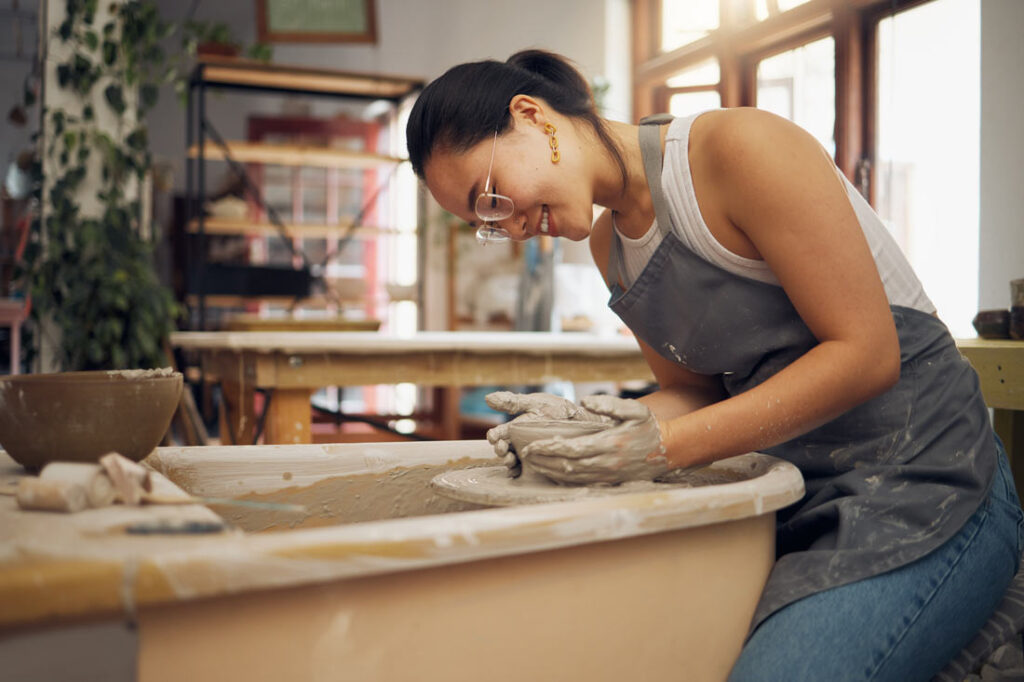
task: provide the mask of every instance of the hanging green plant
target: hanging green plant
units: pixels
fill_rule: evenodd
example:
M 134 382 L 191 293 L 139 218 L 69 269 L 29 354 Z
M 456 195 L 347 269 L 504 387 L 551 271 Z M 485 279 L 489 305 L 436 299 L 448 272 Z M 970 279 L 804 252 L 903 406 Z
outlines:
M 73 96 L 78 105 L 44 110 L 48 181 L 44 184 L 40 163 L 34 170 L 35 197 L 47 210 L 33 222 L 19 278 L 32 296 L 32 314 L 36 323 L 50 322 L 60 338 L 54 339 L 58 362 L 63 370 L 145 368 L 166 365 L 165 342 L 181 312 L 170 291 L 158 281 L 153 262 L 153 239 L 142 232 L 142 205 L 138 196 L 151 165 L 144 114 L 155 104 L 159 84 L 176 78 L 176 69 L 166 67 L 161 43 L 174 29 L 161 19 L 153 3 L 130 0 L 110 8 L 113 15 L 103 26 L 96 26 L 97 0 L 66 0 L 67 17 L 55 31 L 54 39 L 64 44 L 67 58 L 56 66 L 57 87 Z M 96 205 L 87 215 L 82 209 L 83 202 Z

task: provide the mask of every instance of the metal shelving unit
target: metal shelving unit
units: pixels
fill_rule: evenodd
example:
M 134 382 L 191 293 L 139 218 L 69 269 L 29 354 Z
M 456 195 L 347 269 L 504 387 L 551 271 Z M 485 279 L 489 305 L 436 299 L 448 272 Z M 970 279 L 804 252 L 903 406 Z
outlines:
M 297 270 L 304 270 L 308 280 L 316 277 L 305 257 L 293 244 L 295 239 L 341 235 L 340 239 L 375 239 L 395 231 L 385 226 L 362 225 L 362 215 L 348 216 L 338 224 L 304 224 L 283 220 L 263 199 L 259 184 L 252 179 L 244 164 L 257 164 L 334 169 L 368 169 L 393 168 L 404 160 L 392 155 L 300 144 L 276 144 L 247 141 L 224 140 L 207 117 L 206 99 L 211 89 L 249 93 L 311 96 L 366 101 L 386 100 L 391 103 L 393 116 L 405 99 L 416 94 L 424 85 L 421 80 L 391 76 L 278 65 L 238 59 L 206 58 L 196 65 L 188 84 L 186 138 L 186 232 L 196 236 L 195 257 L 190 259 L 188 278 L 188 303 L 197 307 L 198 329 L 206 329 L 207 305 L 213 302 L 245 300 L 248 292 L 235 292 L 231 295 L 211 291 L 209 276 L 211 272 L 207 257 L 207 235 L 227 235 L 280 236 L 292 251 Z M 268 220 L 255 221 L 233 218 L 219 218 L 206 215 L 207 163 L 226 161 L 243 181 L 249 195 L 263 207 Z M 293 286 L 302 287 L 303 273 L 299 272 L 296 277 L 286 276 Z M 281 300 L 281 294 L 269 295 L 250 297 Z M 245 272 L 231 272 L 245 281 Z

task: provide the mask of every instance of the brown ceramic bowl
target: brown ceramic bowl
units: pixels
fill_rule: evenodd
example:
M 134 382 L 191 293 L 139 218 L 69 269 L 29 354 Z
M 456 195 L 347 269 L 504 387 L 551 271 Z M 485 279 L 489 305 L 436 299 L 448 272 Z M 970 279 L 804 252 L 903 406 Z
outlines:
M 183 384 L 182 375 L 167 368 L 154 370 L 95 371 L 21 375 L 0 377 L 0 445 L 14 460 L 34 471 L 52 460 L 93 462 L 112 450 L 135 461 L 145 458 L 159 443 L 166 432 L 179 401 Z

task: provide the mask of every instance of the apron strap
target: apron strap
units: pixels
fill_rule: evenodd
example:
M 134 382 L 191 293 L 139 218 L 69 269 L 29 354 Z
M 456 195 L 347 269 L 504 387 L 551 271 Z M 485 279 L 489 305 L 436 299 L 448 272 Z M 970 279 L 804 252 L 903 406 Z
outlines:
M 658 114 L 642 118 L 639 125 L 639 139 L 645 172 L 655 212 L 657 227 L 664 238 L 671 230 L 668 207 L 661 184 L 661 176 L 663 156 L 661 147 L 660 126 L 670 123 L 675 117 L 669 114 Z M 622 271 L 622 250 L 621 241 L 613 225 L 606 276 L 606 283 L 611 290 L 620 280 Z

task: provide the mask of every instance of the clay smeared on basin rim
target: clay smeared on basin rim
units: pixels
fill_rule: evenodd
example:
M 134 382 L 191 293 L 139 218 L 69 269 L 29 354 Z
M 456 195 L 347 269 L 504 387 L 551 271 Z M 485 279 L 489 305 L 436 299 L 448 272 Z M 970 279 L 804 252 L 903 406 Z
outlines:
M 677 489 L 709 487 L 751 480 L 764 475 L 771 467 L 772 458 L 757 452 L 721 460 L 704 467 L 676 471 L 657 481 L 631 481 L 616 485 L 562 486 L 536 473 L 525 472 L 519 478 L 511 478 L 505 466 L 450 470 L 436 476 L 431 480 L 431 487 L 440 494 L 458 501 L 489 506 L 505 506 L 572 501 L 628 494 L 672 491 Z

